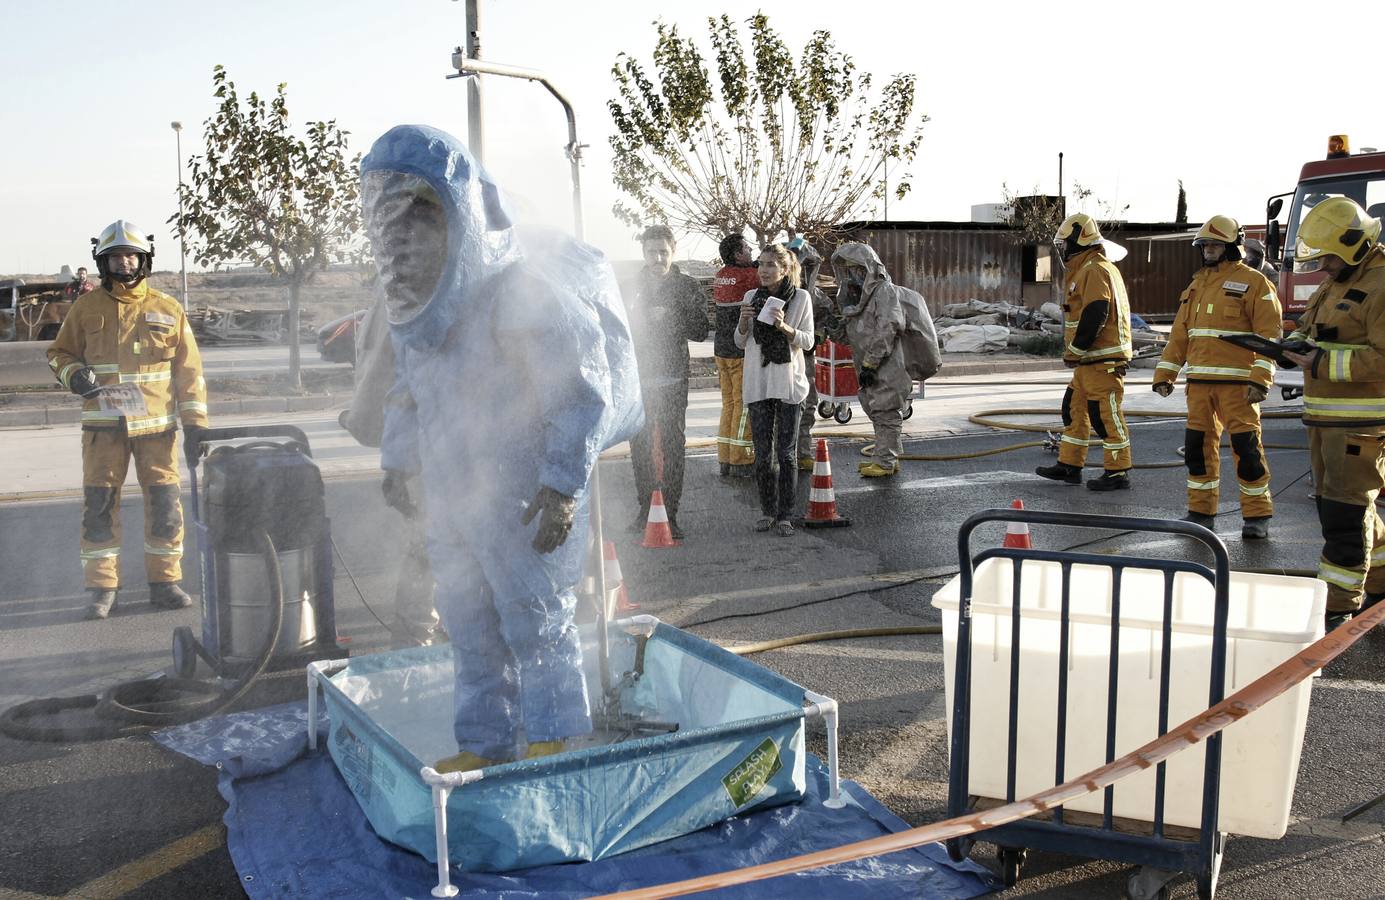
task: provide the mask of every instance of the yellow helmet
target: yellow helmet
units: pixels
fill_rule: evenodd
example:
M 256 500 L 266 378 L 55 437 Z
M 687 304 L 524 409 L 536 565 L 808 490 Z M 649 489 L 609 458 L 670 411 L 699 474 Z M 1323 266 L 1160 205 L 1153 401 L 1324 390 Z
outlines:
M 1193 247 L 1198 247 L 1207 242 L 1218 242 L 1234 246 L 1240 246 L 1244 240 L 1244 234 L 1238 222 L 1229 216 L 1221 215 L 1214 215 L 1207 220 L 1198 231 L 1193 242 Z
M 1074 213 L 1062 221 L 1054 237 L 1055 243 L 1066 243 L 1071 238 L 1079 247 L 1091 247 L 1101 243 L 1102 237 L 1098 224 L 1092 217 L 1082 213 Z
M 1311 209 L 1303 219 L 1298 229 L 1294 258 L 1294 271 L 1298 273 L 1314 272 L 1322 268 L 1325 257 L 1336 256 L 1350 266 L 1358 265 L 1378 241 L 1381 231 L 1381 220 L 1369 216 L 1357 203 L 1347 197 L 1335 196 L 1323 200 Z
M 152 235 L 145 235 L 128 220 L 118 220 L 105 228 L 99 237 L 92 239 L 93 249 L 93 257 L 97 258 L 118 248 L 130 249 L 153 256 Z

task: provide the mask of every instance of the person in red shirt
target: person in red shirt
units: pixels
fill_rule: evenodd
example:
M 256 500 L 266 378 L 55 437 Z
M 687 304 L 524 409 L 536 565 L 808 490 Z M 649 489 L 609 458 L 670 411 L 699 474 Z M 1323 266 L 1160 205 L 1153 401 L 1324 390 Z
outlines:
M 739 320 L 741 306 L 747 294 L 760 286 L 751 247 L 741 234 L 730 234 L 720 242 L 719 253 L 724 265 L 716 274 L 713 283 L 715 310 L 715 330 L 714 353 L 721 393 L 722 407 L 717 440 L 718 461 L 721 476 L 750 477 L 754 458 L 753 445 L 746 409 L 742 399 L 742 375 L 744 351 L 735 345 L 734 336 Z

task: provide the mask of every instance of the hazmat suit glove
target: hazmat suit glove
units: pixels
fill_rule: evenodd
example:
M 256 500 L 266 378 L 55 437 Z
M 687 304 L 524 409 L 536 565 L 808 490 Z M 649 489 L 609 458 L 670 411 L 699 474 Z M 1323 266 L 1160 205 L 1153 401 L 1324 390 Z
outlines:
M 198 425 L 183 425 L 183 450 L 189 469 L 195 468 L 200 458 L 201 453 L 203 436 L 208 429 Z
M 67 382 L 72 393 L 89 399 L 99 393 L 100 387 L 93 369 L 88 366 L 83 366 L 72 374 Z
M 542 554 L 551 553 L 564 543 L 571 529 L 576 511 L 576 500 L 544 485 L 538 491 L 521 517 L 521 524 L 527 525 L 541 512 L 538 528 L 532 543 L 533 549 Z
M 878 377 L 876 369 L 869 366 L 863 366 L 858 376 L 858 383 L 860 387 L 868 388 L 873 386 L 877 383 Z
M 1152 390 L 1157 393 L 1162 397 L 1169 397 L 1173 391 L 1174 387 L 1173 382 L 1157 382 L 1152 385 Z
M 1258 404 L 1264 401 L 1268 395 L 1268 390 L 1266 387 L 1256 384 L 1247 385 L 1246 392 L 1246 399 L 1249 404 Z
M 407 519 L 415 519 L 418 514 L 418 510 L 411 498 L 407 485 L 407 477 L 405 473 L 395 470 L 386 470 L 381 486 L 382 493 L 387 506 L 396 510 Z

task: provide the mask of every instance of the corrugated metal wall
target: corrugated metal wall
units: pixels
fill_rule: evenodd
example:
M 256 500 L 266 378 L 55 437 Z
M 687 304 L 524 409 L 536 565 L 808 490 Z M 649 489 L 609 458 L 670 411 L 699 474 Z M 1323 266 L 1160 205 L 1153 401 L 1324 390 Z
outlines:
M 1021 247 L 1011 241 L 1006 233 L 998 231 L 888 229 L 860 231 L 852 237 L 868 243 L 881 258 L 893 280 L 922 294 L 934 315 L 939 315 L 943 306 L 973 300 L 1018 302 L 1021 294 Z
M 1133 311 L 1145 315 L 1171 316 L 1177 312 L 1179 294 L 1185 289 L 1200 266 L 1200 261 L 1189 240 L 1152 240 L 1125 239 L 1118 233 L 1111 238 L 1126 247 L 1130 254 L 1117 265 L 1125 280 Z
M 1022 249 L 1004 231 L 992 230 L 895 228 L 891 229 L 862 229 L 851 234 L 851 239 L 865 241 L 877 252 L 895 282 L 921 292 L 935 316 L 944 305 L 972 300 L 1020 302 L 1022 294 Z M 1186 240 L 1149 241 L 1116 232 L 1110 237 L 1127 248 L 1129 255 L 1117 265 L 1125 280 L 1133 311 L 1145 315 L 1171 315 L 1176 312 L 1178 297 L 1198 268 L 1198 259 Z M 830 258 L 831 247 L 824 255 Z

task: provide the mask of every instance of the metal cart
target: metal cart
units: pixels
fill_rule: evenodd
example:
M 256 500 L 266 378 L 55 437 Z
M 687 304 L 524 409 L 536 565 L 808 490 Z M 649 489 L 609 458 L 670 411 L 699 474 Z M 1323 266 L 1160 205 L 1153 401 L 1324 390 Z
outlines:
M 1202 527 L 1178 521 L 1007 509 L 980 511 L 962 524 L 958 538 L 960 598 L 957 620 L 948 803 L 949 818 L 1001 800 L 972 797 L 969 788 L 973 619 L 973 578 L 975 567 L 989 558 L 1009 559 L 1013 568 L 1009 638 L 1008 733 L 1005 802 L 1016 801 L 1017 734 L 1020 701 L 1021 599 L 1024 589 L 1024 561 L 1035 560 L 1058 564 L 1061 572 L 1061 607 L 1058 614 L 1056 758 L 1055 785 L 1077 773 L 1066 771 L 1073 565 L 1110 568 L 1110 644 L 1104 738 L 1105 761 L 1110 762 L 1131 748 L 1116 748 L 1116 716 L 1156 715 L 1159 734 L 1168 732 L 1174 576 L 1184 572 L 1209 581 L 1214 601 L 1208 698 L 1209 707 L 1223 700 L 1226 665 L 1230 566 L 1226 549 L 1216 535 Z M 983 831 L 984 840 L 997 844 L 1005 885 L 1014 886 L 1031 848 L 1123 862 L 1171 872 L 1189 872 L 1195 877 L 1199 898 L 1213 898 L 1225 841 L 1218 829 L 1222 734 L 1207 739 L 1199 829 L 1165 827 L 1166 762 L 1156 769 L 1152 821 L 1138 822 L 1113 817 L 1114 786 L 1105 787 L 1102 814 L 1080 814 L 1060 807 L 1048 815 L 1022 820 Z M 1132 556 L 998 547 L 970 555 L 971 532 L 986 522 L 1007 522 L 1175 534 L 1203 542 L 1214 556 L 1214 568 L 1182 559 L 1155 559 Z M 1162 572 L 1163 594 L 1160 665 L 1157 709 L 1118 709 L 1119 643 L 1122 574 L 1129 568 Z M 964 837 L 947 841 L 948 852 L 955 861 L 967 856 L 976 839 Z M 1168 887 L 1164 885 L 1143 896 L 1167 897 Z
M 849 423 L 853 414 L 851 403 L 858 395 L 859 387 L 850 346 L 825 338 L 819 346 L 814 359 L 814 384 L 819 397 L 817 412 L 822 419 L 834 419 L 842 425 Z M 912 398 L 906 402 L 902 417 L 907 420 L 913 415 Z

